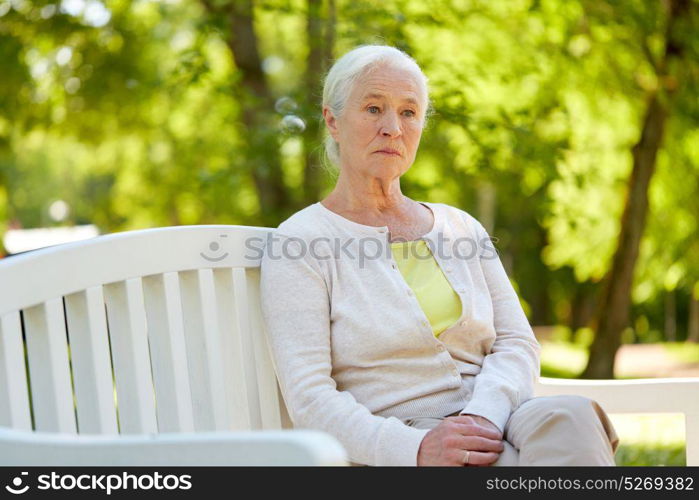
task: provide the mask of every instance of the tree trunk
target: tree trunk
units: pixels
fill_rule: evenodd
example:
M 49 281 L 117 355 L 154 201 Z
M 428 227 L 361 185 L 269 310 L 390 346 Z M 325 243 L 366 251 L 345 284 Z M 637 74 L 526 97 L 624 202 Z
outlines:
M 245 157 L 249 164 L 260 205 L 260 225 L 277 225 L 280 217 L 286 216 L 291 210 L 288 193 L 283 180 L 283 174 L 279 154 L 278 119 L 274 110 L 274 98 L 266 80 L 262 67 L 257 38 L 254 28 L 254 8 L 252 0 L 235 0 L 221 5 L 209 0 L 201 0 L 210 13 L 228 18 L 229 28 L 227 42 L 240 75 L 240 87 L 233 90 L 240 97 L 239 102 L 242 109 L 242 120 L 247 132 L 247 140 Z
M 569 320 L 569 325 L 573 334 L 581 328 L 589 326 L 594 316 L 596 302 L 597 288 L 596 284 L 590 281 L 586 281 L 577 284 L 571 303 L 571 308 Z
M 679 56 L 682 51 L 682 41 L 673 36 L 675 24 L 689 8 L 690 0 L 670 0 L 665 36 L 665 52 L 658 66 L 659 89 L 647 95 L 647 104 L 640 138 L 633 148 L 633 169 L 629 180 L 627 196 L 621 221 L 620 234 L 611 269 L 607 275 L 601 303 L 597 317 L 597 331 L 590 349 L 590 357 L 581 378 L 598 379 L 614 378 L 614 356 L 621 344 L 621 333 L 628 324 L 631 301 L 632 280 L 648 209 L 648 189 L 655 167 L 657 152 L 661 145 L 668 112 L 668 101 L 676 86 L 667 84 L 671 81 L 666 72 L 670 59 Z
M 689 316 L 688 323 L 688 330 L 687 341 L 697 343 L 699 343 L 699 282 L 695 284 L 694 288 L 690 294 Z
M 477 211 L 480 222 L 489 234 L 493 234 L 497 208 L 497 192 L 493 183 L 487 179 L 480 181 L 476 195 L 477 199 Z
M 543 262 L 539 261 L 536 265 L 536 272 L 539 273 L 540 279 L 534 280 L 536 282 L 529 285 L 534 290 L 533 294 L 531 322 L 534 324 L 545 325 L 558 324 L 556 315 L 552 308 L 551 291 L 551 274 L 548 270 Z M 538 241 L 538 248 L 544 248 L 549 245 L 548 234 L 545 228 L 537 223 L 536 230 Z
M 676 314 L 675 291 L 674 289 L 672 290 L 666 290 L 665 295 L 665 323 L 664 327 L 665 333 L 664 337 L 666 341 L 672 342 L 676 342 L 676 333 L 677 329 Z
M 303 105 L 306 128 L 302 137 L 303 141 L 305 160 L 303 187 L 303 205 L 308 205 L 315 202 L 320 198 L 324 172 L 321 165 L 322 149 L 321 143 L 324 126 L 319 111 L 319 106 L 322 101 L 322 79 L 329 65 L 334 43 L 335 5 L 334 0 L 328 0 L 327 11 L 324 16 L 322 10 L 323 0 L 308 0 L 307 29 L 308 53 L 305 80 L 305 93 L 306 101 Z

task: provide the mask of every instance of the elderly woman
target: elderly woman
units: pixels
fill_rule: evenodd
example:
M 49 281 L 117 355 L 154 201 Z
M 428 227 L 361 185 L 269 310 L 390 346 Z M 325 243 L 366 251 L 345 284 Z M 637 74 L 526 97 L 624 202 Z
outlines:
M 538 375 L 540 348 L 485 228 L 468 212 L 442 203 L 413 201 L 401 192 L 400 177 L 413 165 L 429 105 L 427 79 L 412 57 L 389 46 L 360 46 L 341 57 L 327 74 L 323 95 L 323 114 L 329 135 L 326 146 L 329 159 L 340 168 L 336 187 L 326 198 L 293 214 L 274 231 L 262 260 L 261 279 L 263 315 L 284 400 L 295 427 L 326 431 L 341 441 L 354 465 L 613 465 L 618 439 L 606 414 L 594 400 L 578 396 L 532 397 Z

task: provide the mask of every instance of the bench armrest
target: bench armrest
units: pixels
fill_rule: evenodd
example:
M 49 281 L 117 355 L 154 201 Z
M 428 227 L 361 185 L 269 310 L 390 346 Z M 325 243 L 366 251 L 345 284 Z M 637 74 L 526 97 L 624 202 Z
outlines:
M 550 396 L 562 394 L 575 394 L 595 399 L 607 413 L 681 413 L 685 415 L 686 444 L 686 462 L 688 466 L 699 466 L 699 377 L 673 378 L 655 378 L 620 380 L 587 380 L 541 377 L 535 388 L 535 396 Z
M 347 465 L 346 451 L 335 438 L 325 433 L 307 430 L 177 433 L 134 435 L 77 435 L 23 431 L 0 427 L 0 465 L 23 466 L 116 466 L 290 466 Z

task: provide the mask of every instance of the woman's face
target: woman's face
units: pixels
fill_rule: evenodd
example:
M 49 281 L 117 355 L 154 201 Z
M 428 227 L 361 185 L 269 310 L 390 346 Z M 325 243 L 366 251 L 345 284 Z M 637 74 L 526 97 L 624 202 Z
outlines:
M 410 71 L 380 65 L 356 81 L 341 116 L 336 119 L 327 107 L 322 110 L 331 136 L 340 144 L 340 163 L 343 168 L 349 168 L 358 173 L 372 177 L 391 179 L 402 175 L 414 162 L 422 131 L 426 111 L 423 104 L 426 100 L 423 91 Z

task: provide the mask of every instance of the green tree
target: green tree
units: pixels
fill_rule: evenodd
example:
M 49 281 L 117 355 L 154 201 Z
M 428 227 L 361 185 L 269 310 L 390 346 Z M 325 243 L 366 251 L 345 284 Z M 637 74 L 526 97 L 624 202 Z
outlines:
M 675 110 L 675 96 L 680 85 L 693 82 L 686 82 L 693 76 L 686 72 L 688 59 L 699 55 L 691 52 L 691 38 L 696 34 L 699 27 L 696 22 L 699 11 L 699 4 L 686 0 L 671 0 L 667 2 L 663 25 L 659 27 L 660 34 L 641 29 L 640 45 L 644 52 L 657 80 L 656 86 L 645 94 L 645 109 L 639 138 L 632 148 L 633 166 L 621 221 L 619 239 L 598 312 L 596 337 L 591 347 L 589 361 L 582 375 L 586 378 L 613 378 L 614 355 L 621 343 L 621 333 L 628 324 L 633 276 L 648 210 L 648 189 L 655 170 L 657 154 L 662 145 L 668 120 Z M 646 40 L 653 34 L 658 35 L 663 46 L 659 57 L 654 55 Z M 645 15 L 656 16 L 656 12 L 639 9 L 637 13 L 639 18 Z M 640 28 L 650 28 L 646 23 Z

